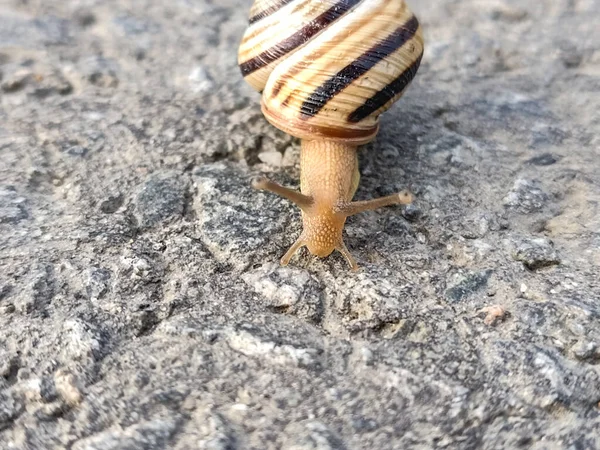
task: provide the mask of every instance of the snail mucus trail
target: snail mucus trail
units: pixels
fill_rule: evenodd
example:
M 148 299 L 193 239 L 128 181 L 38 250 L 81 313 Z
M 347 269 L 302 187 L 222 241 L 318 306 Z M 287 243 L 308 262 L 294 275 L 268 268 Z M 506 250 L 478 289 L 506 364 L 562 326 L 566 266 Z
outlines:
M 280 261 L 284 266 L 303 245 L 313 254 L 323 258 L 338 249 L 355 270 L 358 265 L 343 242 L 342 233 L 346 218 L 351 215 L 389 205 L 411 203 L 411 194 L 405 191 L 393 195 L 366 201 L 352 201 L 359 183 L 357 147 L 371 141 L 378 132 L 380 115 L 399 99 L 416 74 L 423 54 L 423 39 L 419 22 L 403 0 L 256 0 L 251 8 L 249 24 L 239 49 L 238 60 L 243 77 L 253 88 L 262 93 L 261 110 L 271 124 L 289 134 L 301 139 L 301 169 L 300 192 L 282 186 L 264 178 L 254 180 L 253 187 L 275 193 L 295 203 L 302 210 L 303 232 Z

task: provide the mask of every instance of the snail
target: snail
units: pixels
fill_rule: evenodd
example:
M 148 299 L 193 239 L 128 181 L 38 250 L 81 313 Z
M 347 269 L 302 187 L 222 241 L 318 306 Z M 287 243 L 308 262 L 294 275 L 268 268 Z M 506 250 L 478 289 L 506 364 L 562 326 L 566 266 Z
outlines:
M 272 125 L 301 140 L 301 166 L 300 193 L 263 178 L 254 179 L 253 188 L 273 192 L 294 203 L 301 209 L 303 228 L 301 235 L 280 260 L 285 266 L 303 245 L 314 255 L 325 258 L 336 249 L 345 257 L 353 270 L 359 267 L 343 241 L 342 233 L 347 216 L 389 205 L 411 203 L 412 197 L 408 191 L 366 201 L 352 201 L 360 179 L 357 154 L 358 146 L 370 142 L 378 132 L 380 115 L 399 99 L 416 74 L 423 54 L 423 38 L 419 22 L 403 0 L 255 0 L 250 12 L 249 25 L 240 44 L 238 62 L 244 79 L 256 90 L 262 93 L 261 108 L 265 117 Z

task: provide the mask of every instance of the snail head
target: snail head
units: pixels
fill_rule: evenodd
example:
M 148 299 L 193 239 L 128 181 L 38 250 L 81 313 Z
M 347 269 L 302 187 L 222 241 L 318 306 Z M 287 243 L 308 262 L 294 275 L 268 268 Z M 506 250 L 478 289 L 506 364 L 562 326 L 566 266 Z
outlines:
M 264 178 L 253 180 L 252 185 L 255 189 L 273 192 L 295 203 L 302 210 L 303 232 L 281 259 L 281 264 L 286 266 L 300 248 L 306 246 L 311 253 L 319 257 L 327 257 L 335 250 L 339 251 L 346 259 L 353 270 L 357 269 L 358 265 L 345 244 L 343 238 L 343 230 L 347 217 L 361 212 L 375 209 L 385 206 L 396 204 L 408 204 L 413 200 L 410 193 L 405 191 L 385 197 L 365 201 L 345 202 L 335 198 L 333 202 L 328 196 L 317 195 L 313 196 L 305 195 L 297 191 L 282 186 Z

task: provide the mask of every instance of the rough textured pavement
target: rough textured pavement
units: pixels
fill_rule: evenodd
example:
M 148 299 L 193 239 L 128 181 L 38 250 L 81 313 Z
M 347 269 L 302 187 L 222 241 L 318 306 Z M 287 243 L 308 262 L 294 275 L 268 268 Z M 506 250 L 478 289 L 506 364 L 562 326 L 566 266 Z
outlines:
M 427 0 L 411 2 L 425 29 L 426 55 L 419 74 L 404 99 L 383 117 L 379 138 L 361 151 L 362 183 L 356 198 L 366 199 L 409 187 L 418 199 L 409 208 L 392 207 L 350 218 L 345 239 L 362 268 L 352 274 L 340 254 L 319 261 L 303 251 L 286 269 L 276 263 L 301 230 L 298 210 L 286 202 L 248 187 L 250 178 L 262 173 L 286 185 L 297 186 L 299 142 L 272 128 L 260 114 L 259 97 L 243 82 L 236 66 L 236 52 L 251 0 L 0 0 L 0 449 L 384 449 L 600 449 L 600 17 L 598 0 Z

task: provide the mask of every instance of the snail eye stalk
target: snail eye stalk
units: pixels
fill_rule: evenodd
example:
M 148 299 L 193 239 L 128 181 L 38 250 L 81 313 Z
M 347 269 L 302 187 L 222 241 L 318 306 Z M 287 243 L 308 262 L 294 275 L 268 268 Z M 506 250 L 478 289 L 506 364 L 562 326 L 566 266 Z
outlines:
M 313 203 L 313 199 L 299 192 L 280 185 L 265 178 L 257 178 L 252 181 L 252 188 L 259 190 L 263 190 L 271 192 L 291 201 L 304 211 L 308 210 Z
M 412 196 L 409 191 L 404 190 L 399 193 L 366 201 L 359 201 L 348 203 L 339 207 L 338 211 L 346 217 L 348 217 L 359 213 L 376 209 L 387 206 L 399 204 L 410 204 L 412 201 Z

